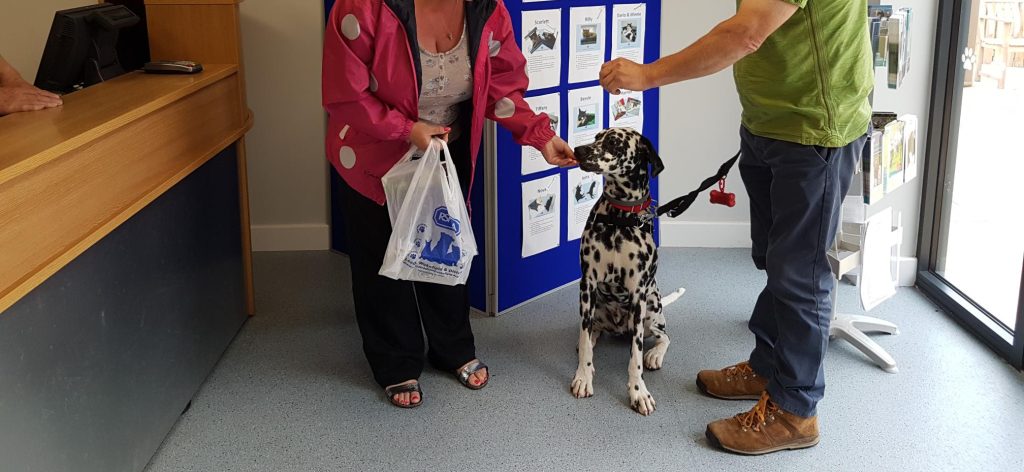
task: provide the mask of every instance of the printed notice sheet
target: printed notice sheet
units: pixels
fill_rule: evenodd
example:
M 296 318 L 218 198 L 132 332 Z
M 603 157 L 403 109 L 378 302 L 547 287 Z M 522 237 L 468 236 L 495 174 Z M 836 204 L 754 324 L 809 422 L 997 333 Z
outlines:
M 542 10 L 540 11 L 523 11 L 522 16 L 523 33 L 522 44 L 522 52 L 527 61 L 527 74 L 529 78 L 529 89 L 533 90 L 558 86 L 560 82 L 562 61 L 561 48 L 561 10 Z
M 523 232 L 522 257 L 528 257 L 554 248 L 559 245 L 560 230 L 560 208 L 559 196 L 561 192 L 560 181 L 560 174 L 521 183 L 523 199 L 522 210 Z
M 572 42 L 569 48 L 569 83 L 595 81 L 599 79 L 600 69 L 604 62 L 606 44 L 605 31 L 605 23 L 606 19 L 604 6 L 596 7 L 579 7 L 570 9 L 570 31 Z
M 580 239 L 583 231 L 592 209 L 597 202 L 603 191 L 603 180 L 602 175 L 585 172 L 578 168 L 568 169 L 568 206 L 567 225 L 568 241 Z
M 561 129 L 560 94 L 551 94 L 533 97 L 526 97 L 525 100 L 530 106 L 533 111 L 538 114 L 543 113 L 547 113 L 551 123 L 552 130 L 557 136 L 562 136 Z M 548 164 L 539 151 L 531 146 L 522 146 L 522 160 L 521 175 L 527 175 L 553 168 L 554 166 Z
M 623 91 L 618 95 L 609 95 L 609 127 L 613 128 L 617 127 L 632 128 L 637 131 L 642 133 L 644 120 L 643 105 L 644 96 L 642 92 Z
M 646 4 L 622 4 L 615 5 L 613 11 L 612 36 L 611 40 L 612 46 L 611 59 L 624 58 L 642 64 L 644 57 L 644 49 Z
M 569 137 L 568 142 L 571 147 L 575 147 L 592 143 L 597 135 L 602 129 L 604 108 L 603 104 L 604 94 L 603 89 L 598 86 L 568 91 L 568 113 L 566 117 L 569 121 Z

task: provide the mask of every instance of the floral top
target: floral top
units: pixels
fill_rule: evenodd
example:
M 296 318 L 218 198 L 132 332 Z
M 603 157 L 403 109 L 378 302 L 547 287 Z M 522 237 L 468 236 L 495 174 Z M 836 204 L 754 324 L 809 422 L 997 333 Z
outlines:
M 473 76 L 468 47 L 468 27 L 464 25 L 462 36 L 458 44 L 449 51 L 441 53 L 433 53 L 420 48 L 423 84 L 419 102 L 419 119 L 431 123 L 444 126 L 450 126 L 456 123 L 459 113 L 459 104 L 471 98 L 473 91 Z M 449 140 L 455 140 L 461 132 L 453 125 Z

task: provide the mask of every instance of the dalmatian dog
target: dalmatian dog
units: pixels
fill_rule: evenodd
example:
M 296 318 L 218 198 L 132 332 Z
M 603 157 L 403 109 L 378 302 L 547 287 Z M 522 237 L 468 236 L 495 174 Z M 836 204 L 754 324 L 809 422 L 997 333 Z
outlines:
M 670 340 L 667 334 L 662 300 L 656 283 L 657 255 L 653 234 L 653 211 L 648 179 L 657 176 L 664 166 L 651 142 L 636 131 L 624 128 L 614 128 L 599 132 L 594 143 L 576 148 L 575 153 L 581 170 L 604 175 L 606 181 L 603 194 L 593 209 L 582 236 L 580 257 L 582 274 L 580 285 L 580 312 L 582 320 L 578 343 L 578 366 L 570 389 L 576 398 L 593 396 L 593 377 L 595 372 L 593 349 L 600 335 L 604 333 L 629 337 L 631 346 L 627 388 L 632 408 L 644 416 L 654 412 L 656 404 L 642 377 L 644 368 L 655 370 L 661 369 Z M 644 339 L 653 336 L 653 346 L 644 354 Z M 682 293 L 678 291 L 671 296 L 677 298 Z

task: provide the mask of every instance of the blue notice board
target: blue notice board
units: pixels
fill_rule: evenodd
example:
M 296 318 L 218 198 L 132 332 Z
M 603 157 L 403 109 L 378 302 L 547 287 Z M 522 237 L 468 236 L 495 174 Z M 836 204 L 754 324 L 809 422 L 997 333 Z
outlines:
M 476 261 L 470 283 L 471 305 L 478 310 L 496 315 L 578 280 L 581 276 L 579 266 L 580 239 L 569 240 L 567 235 L 570 201 L 568 190 L 568 170 L 554 169 L 521 176 L 522 150 L 509 133 L 498 126 L 495 139 L 485 144 L 487 160 L 480 166 L 473 195 L 474 226 L 481 244 L 481 254 Z M 605 6 L 605 61 L 610 60 L 619 26 L 611 19 L 614 5 L 646 4 L 644 48 L 643 55 L 645 64 L 660 58 L 660 33 L 661 1 L 562 0 L 540 1 L 504 0 L 511 15 L 520 46 L 524 40 L 523 11 L 561 10 L 562 55 L 561 75 L 558 86 L 528 91 L 527 97 L 558 93 L 560 97 L 560 117 L 570 117 L 569 91 L 599 86 L 597 81 L 570 83 L 569 76 L 571 38 L 570 25 L 570 10 L 575 7 Z M 522 257 L 523 224 L 522 219 L 522 182 L 560 174 L 561 233 L 557 247 L 526 258 Z M 643 93 L 643 132 L 657 147 L 659 124 L 659 93 L 656 89 Z M 603 92 L 601 129 L 609 127 L 608 104 L 612 96 Z M 560 126 L 560 136 L 568 141 L 568 122 Z M 496 202 L 487 202 L 485 191 L 496 191 Z M 484 187 L 487 173 L 491 173 L 493 190 Z M 657 182 L 652 183 L 652 196 L 657 200 Z M 658 225 L 655 219 L 655 236 L 658 241 Z

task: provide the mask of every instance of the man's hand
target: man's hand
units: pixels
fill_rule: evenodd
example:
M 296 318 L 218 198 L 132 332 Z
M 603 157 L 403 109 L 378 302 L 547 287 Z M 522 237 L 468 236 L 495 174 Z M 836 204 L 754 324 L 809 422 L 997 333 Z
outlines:
M 417 121 L 412 128 L 409 139 L 410 143 L 416 146 L 419 150 L 426 151 L 432 139 L 436 137 L 447 141 L 448 134 L 451 130 L 449 128 L 421 121 Z
M 0 87 L 0 115 L 4 115 L 12 113 L 21 112 L 34 111 L 61 106 L 63 102 L 61 98 L 57 95 L 37 88 L 25 83 L 24 85 L 10 86 L 6 86 Z
M 622 58 L 618 58 L 603 65 L 600 72 L 600 83 L 608 92 L 614 95 L 618 95 L 623 90 L 637 91 L 640 92 L 645 91 L 653 86 L 649 73 L 649 66 L 636 63 L 627 59 Z
M 569 167 L 577 164 L 575 156 L 573 151 L 564 140 L 557 136 L 549 140 L 541 151 L 542 155 L 549 164 L 561 167 Z

